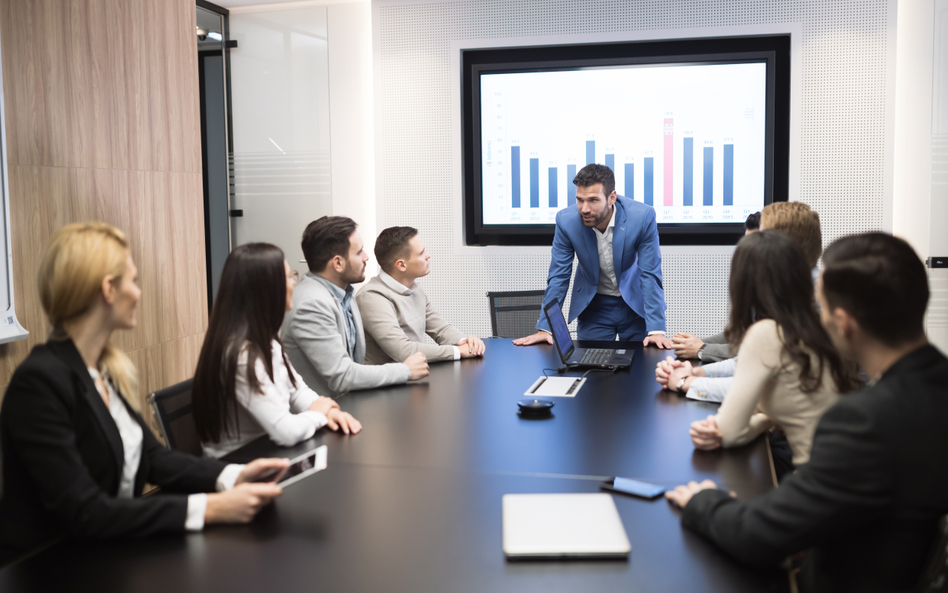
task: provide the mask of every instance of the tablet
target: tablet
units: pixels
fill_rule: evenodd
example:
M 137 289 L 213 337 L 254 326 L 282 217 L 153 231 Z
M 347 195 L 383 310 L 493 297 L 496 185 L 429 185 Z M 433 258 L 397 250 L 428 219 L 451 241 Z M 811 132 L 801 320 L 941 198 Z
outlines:
M 278 485 L 284 488 L 326 468 L 327 464 L 327 446 L 323 445 L 304 454 L 290 460 L 290 465 L 282 475 Z M 281 473 L 280 469 L 275 469 L 257 477 L 256 482 L 273 482 Z
M 291 460 L 290 465 L 278 485 L 284 488 L 326 468 L 327 466 L 327 446 L 323 445 Z

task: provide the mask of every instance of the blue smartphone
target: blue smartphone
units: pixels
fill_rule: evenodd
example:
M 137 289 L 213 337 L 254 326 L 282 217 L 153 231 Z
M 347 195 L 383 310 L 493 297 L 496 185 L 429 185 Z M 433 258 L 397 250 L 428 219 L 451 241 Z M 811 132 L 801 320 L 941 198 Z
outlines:
M 664 493 L 668 489 L 660 486 L 626 478 L 617 477 L 602 482 L 600 486 L 603 489 L 639 497 L 649 499 L 653 499 Z

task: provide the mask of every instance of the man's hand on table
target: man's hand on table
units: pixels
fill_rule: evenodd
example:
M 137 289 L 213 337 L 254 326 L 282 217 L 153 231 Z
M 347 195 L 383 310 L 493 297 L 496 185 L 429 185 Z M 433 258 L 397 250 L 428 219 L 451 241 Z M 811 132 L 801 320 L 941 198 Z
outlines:
M 656 376 L 656 381 L 661 385 L 663 389 L 673 389 L 674 386 L 669 387 L 669 379 L 673 371 L 683 365 L 683 362 L 675 359 L 669 356 L 657 364 L 655 372 Z
M 660 349 L 673 349 L 673 342 L 666 337 L 663 333 L 657 333 L 647 336 L 643 341 L 643 347 L 654 346 Z
M 704 342 L 700 339 L 688 333 L 679 332 L 673 336 L 672 341 L 674 350 L 677 357 L 687 359 L 696 359 L 698 350 L 705 346 Z
M 692 481 L 685 485 L 680 485 L 673 490 L 665 491 L 665 498 L 671 502 L 684 509 L 694 495 L 701 491 L 711 489 L 717 489 L 716 484 L 710 480 L 705 480 L 699 483 Z
M 461 351 L 462 358 L 477 357 L 483 356 L 486 350 L 486 347 L 484 343 L 480 338 L 473 336 L 468 336 L 460 340 L 457 345 Z
M 542 331 L 539 331 L 534 334 L 526 336 L 525 337 L 513 340 L 513 344 L 519 346 L 525 346 L 540 343 L 545 343 L 553 345 L 553 339 L 550 333 Z
M 410 380 L 417 380 L 429 376 L 429 366 L 425 355 L 421 352 L 416 352 L 405 359 L 403 362 L 408 366 L 411 373 Z

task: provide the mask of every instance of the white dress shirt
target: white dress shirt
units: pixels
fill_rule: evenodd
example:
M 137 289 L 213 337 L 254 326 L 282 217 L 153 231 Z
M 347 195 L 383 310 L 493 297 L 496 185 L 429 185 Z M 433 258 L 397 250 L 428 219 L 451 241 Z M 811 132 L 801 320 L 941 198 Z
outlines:
M 615 269 L 613 254 L 613 241 L 616 207 L 613 205 L 606 231 L 600 231 L 597 227 L 593 229 L 597 239 L 597 248 L 600 268 L 600 272 L 597 293 L 615 297 L 621 297 Z M 648 331 L 648 335 L 660 334 L 665 335 L 663 330 Z
M 600 269 L 598 288 L 596 293 L 617 297 L 621 296 L 615 272 L 613 254 L 613 232 L 615 224 L 615 208 L 613 205 L 606 231 L 601 231 L 597 228 L 593 228 L 597 239 L 597 247 Z
M 109 410 L 119 432 L 122 443 L 124 458 L 118 493 L 118 498 L 132 499 L 135 495 L 134 488 L 135 480 L 140 464 L 143 445 L 143 430 L 131 415 L 110 381 L 101 380 L 100 372 L 91 367 L 87 367 L 100 396 L 104 396 L 102 389 L 103 383 L 108 393 L 108 404 Z M 191 531 L 199 531 L 203 529 L 208 497 L 204 492 L 188 495 L 188 501 L 185 528 Z M 244 466 L 237 464 L 229 464 L 219 475 L 216 482 L 217 491 L 232 489 Z
M 272 340 L 271 347 L 272 381 L 267 373 L 263 360 L 257 359 L 254 370 L 260 391 L 252 389 L 247 379 L 247 351 L 245 346 L 238 357 L 235 386 L 239 434 L 236 426 L 231 426 L 233 419 L 228 417 L 228 426 L 217 443 L 202 443 L 204 454 L 209 457 L 219 458 L 264 435 L 268 435 L 278 446 L 290 446 L 309 438 L 320 428 L 328 423 L 327 417 L 321 412 L 309 410 L 311 404 L 321 397 L 309 388 L 293 367 L 284 363 L 283 351 L 278 341 Z M 296 386 L 290 380 L 291 372 Z

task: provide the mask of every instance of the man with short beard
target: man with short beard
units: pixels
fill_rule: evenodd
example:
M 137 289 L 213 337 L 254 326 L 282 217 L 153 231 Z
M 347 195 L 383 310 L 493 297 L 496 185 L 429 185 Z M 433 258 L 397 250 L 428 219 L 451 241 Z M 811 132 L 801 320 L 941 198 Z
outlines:
M 661 267 L 661 257 L 655 210 L 651 207 L 616 193 L 614 172 L 604 165 L 588 164 L 580 170 L 572 182 L 576 185 L 576 208 L 564 208 L 557 213 L 551 260 L 543 303 L 543 308 L 555 299 L 563 306 L 572 275 L 574 258 L 578 260 L 567 321 L 578 318 L 577 335 L 579 340 L 606 341 L 643 341 L 643 345 L 672 349 L 672 343 L 665 335 L 665 306 Z M 515 340 L 514 345 L 553 343 L 546 318 L 541 314 L 534 334 Z

